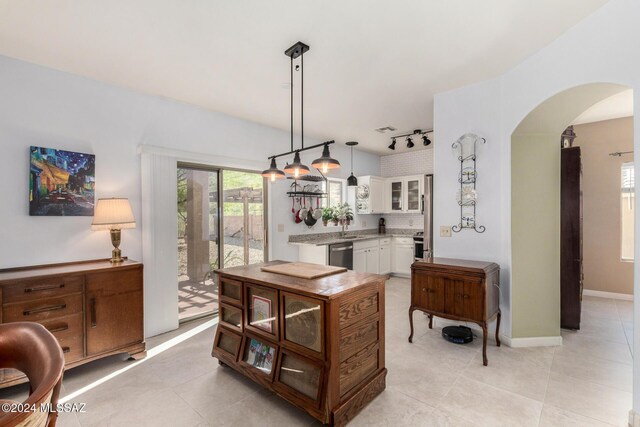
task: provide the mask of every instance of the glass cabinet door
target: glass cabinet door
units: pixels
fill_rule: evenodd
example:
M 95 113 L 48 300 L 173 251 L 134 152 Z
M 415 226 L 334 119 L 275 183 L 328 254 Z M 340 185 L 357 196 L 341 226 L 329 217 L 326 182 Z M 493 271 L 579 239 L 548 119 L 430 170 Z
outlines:
M 421 210 L 420 201 L 421 203 L 420 184 L 420 179 L 416 178 L 417 179 L 410 179 L 406 181 L 407 187 L 407 196 L 406 211 L 411 212 L 420 212 Z
M 324 323 L 323 302 L 318 300 L 313 299 L 287 293 L 283 293 L 282 299 L 284 320 L 284 329 L 283 334 L 284 342 L 293 343 L 302 351 L 306 351 L 310 350 L 315 353 L 323 354 Z
M 294 353 L 282 349 L 280 365 L 278 376 L 278 381 L 290 388 L 315 402 L 319 403 L 319 395 L 322 377 L 322 369 L 318 362 L 313 362 Z
M 246 283 L 246 304 L 247 308 L 246 313 L 246 328 L 251 331 L 273 339 L 278 339 L 278 295 L 276 290 L 252 284 Z
M 403 211 L 403 181 L 392 181 L 390 184 L 390 195 L 391 211 Z

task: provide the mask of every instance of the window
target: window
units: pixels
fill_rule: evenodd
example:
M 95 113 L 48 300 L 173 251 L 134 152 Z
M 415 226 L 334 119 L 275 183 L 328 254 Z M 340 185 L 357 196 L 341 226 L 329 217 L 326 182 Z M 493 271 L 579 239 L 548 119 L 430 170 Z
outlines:
M 634 211 L 633 213 L 635 198 L 635 176 L 633 163 L 623 163 L 621 170 L 621 257 L 623 261 L 634 261 Z
M 343 203 L 344 203 L 344 189 L 343 191 L 344 186 L 342 180 L 333 180 L 329 179 L 327 182 L 322 184 L 322 189 L 328 193 L 328 197 L 322 201 L 322 206 L 324 207 L 328 206 L 335 207 Z

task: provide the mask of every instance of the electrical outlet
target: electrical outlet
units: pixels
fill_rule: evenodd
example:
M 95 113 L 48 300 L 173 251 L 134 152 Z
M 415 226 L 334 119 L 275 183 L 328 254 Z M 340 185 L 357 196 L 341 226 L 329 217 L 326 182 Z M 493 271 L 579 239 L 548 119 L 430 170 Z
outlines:
M 277 227 L 277 231 L 280 232 L 284 232 L 284 224 L 278 224 Z
M 441 226 L 440 229 L 440 236 L 443 237 L 451 237 L 452 235 L 451 226 Z

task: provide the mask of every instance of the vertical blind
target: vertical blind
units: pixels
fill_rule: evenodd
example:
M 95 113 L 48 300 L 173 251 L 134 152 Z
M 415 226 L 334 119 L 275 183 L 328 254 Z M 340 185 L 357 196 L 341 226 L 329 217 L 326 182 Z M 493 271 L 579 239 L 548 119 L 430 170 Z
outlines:
M 623 193 L 633 193 L 634 191 L 635 182 L 634 163 L 624 163 L 622 167 L 622 177 L 621 188 Z

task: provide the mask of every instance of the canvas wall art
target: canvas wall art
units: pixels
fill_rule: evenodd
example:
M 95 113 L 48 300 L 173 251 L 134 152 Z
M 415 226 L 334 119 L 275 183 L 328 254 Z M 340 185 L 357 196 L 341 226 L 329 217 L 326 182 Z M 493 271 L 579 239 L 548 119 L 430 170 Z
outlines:
M 93 216 L 95 200 L 95 156 L 91 154 L 73 152 L 48 148 L 30 146 L 29 211 L 30 216 Z

